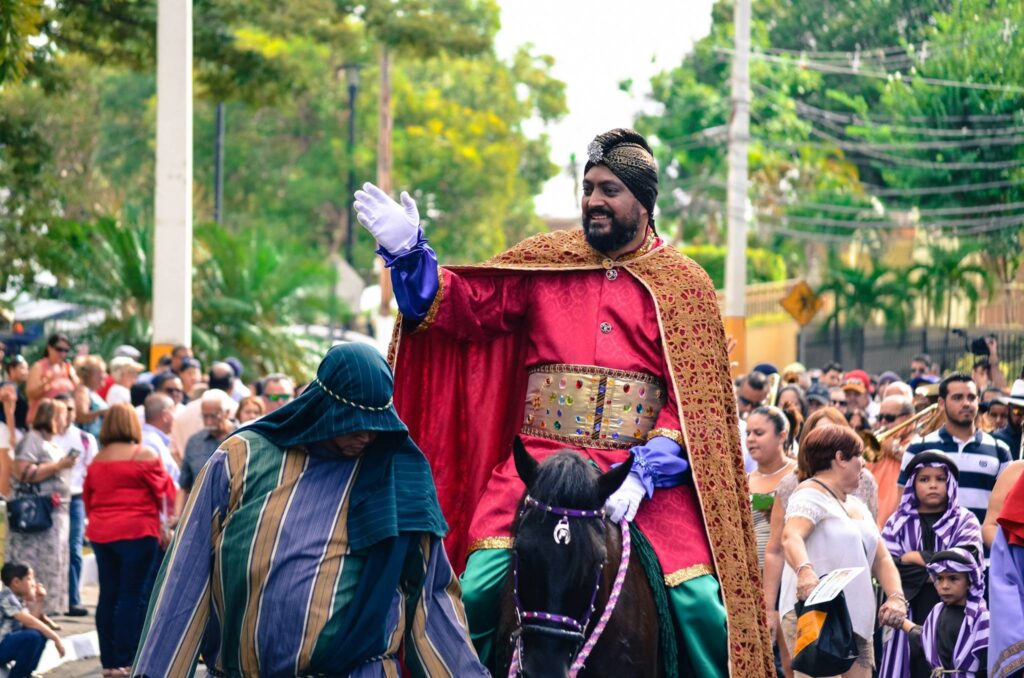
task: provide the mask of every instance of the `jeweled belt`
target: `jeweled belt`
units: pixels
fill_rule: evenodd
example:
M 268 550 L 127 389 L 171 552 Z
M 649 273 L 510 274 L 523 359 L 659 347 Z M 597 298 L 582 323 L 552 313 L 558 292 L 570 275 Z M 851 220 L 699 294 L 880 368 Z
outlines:
M 645 373 L 610 369 L 593 366 L 561 364 L 550 364 L 533 368 L 529 373 L 522 433 L 561 441 L 582 447 L 627 448 L 645 441 L 667 399 L 665 384 L 661 379 Z

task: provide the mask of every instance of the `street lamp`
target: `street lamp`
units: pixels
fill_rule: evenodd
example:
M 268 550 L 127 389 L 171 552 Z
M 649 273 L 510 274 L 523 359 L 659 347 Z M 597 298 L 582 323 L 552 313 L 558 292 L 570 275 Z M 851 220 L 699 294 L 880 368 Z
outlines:
M 353 264 L 354 225 L 355 159 L 355 141 L 356 127 L 355 122 L 357 93 L 359 81 L 359 71 L 363 67 L 359 64 L 350 63 L 342 65 L 345 71 L 348 88 L 348 145 L 347 149 L 348 157 L 348 187 L 347 224 L 345 257 L 347 262 L 351 265 Z

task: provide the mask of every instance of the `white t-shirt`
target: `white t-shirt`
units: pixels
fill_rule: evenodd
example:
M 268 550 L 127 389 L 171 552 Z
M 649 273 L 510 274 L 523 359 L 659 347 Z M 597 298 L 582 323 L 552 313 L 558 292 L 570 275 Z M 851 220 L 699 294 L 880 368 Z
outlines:
M 14 449 L 24 436 L 24 434 L 20 429 L 15 429 L 15 439 L 12 445 L 10 438 L 10 429 L 6 422 L 0 422 L 0 450 L 5 449 L 9 450 L 9 454 L 13 460 Z
M 117 403 L 126 402 L 131 404 L 131 393 L 130 389 L 122 385 L 114 383 L 108 390 L 106 400 L 107 404 L 111 406 Z
M 849 495 L 846 500 L 846 509 L 859 512 L 861 519 L 850 518 L 836 498 L 805 486 L 795 491 L 789 499 L 785 516 L 787 520 L 793 517 L 804 517 L 816 525 L 805 541 L 808 559 L 819 577 L 839 568 L 860 567 L 865 568 L 843 589 L 854 632 L 865 639 L 872 639 L 876 610 L 871 578 L 871 570 L 880 538 L 880 533 L 866 505 L 856 497 Z M 795 608 L 797 576 L 787 561 L 783 572 L 779 610 L 782 615 Z
M 73 449 L 79 452 L 71 472 L 70 489 L 72 495 L 82 494 L 83 486 L 88 467 L 98 452 L 98 444 L 96 438 L 91 434 L 83 431 L 72 424 L 62 436 L 54 436 L 53 440 L 66 455 Z

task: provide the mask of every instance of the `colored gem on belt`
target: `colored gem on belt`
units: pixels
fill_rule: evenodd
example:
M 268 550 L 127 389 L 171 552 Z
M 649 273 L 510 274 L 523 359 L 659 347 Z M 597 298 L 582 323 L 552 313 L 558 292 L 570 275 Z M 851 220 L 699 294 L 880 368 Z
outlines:
M 543 429 L 546 428 L 546 421 L 542 420 L 538 423 L 539 428 Z
M 606 276 L 609 281 L 613 281 L 617 279 L 618 275 L 618 271 L 613 268 L 607 270 Z
M 545 385 L 549 385 L 552 383 L 552 379 L 549 375 L 548 377 L 545 377 Z
M 603 386 L 600 386 L 598 390 L 599 394 L 604 394 L 606 391 L 606 386 L 602 385 Z
M 554 429 L 559 430 L 561 429 L 561 424 L 559 421 L 555 421 L 553 425 Z
M 642 413 L 643 411 L 643 406 L 642 404 L 638 404 L 636 408 L 637 413 Z
M 637 425 L 639 425 L 640 421 L 640 418 L 638 417 L 634 419 L 634 423 Z
M 549 402 L 556 402 L 554 401 L 558 398 L 557 397 L 555 393 L 550 393 L 549 396 Z
M 596 431 L 600 431 L 601 427 L 601 425 L 602 424 L 599 423 L 595 424 L 594 429 Z
M 562 410 L 560 409 L 556 411 L 556 416 L 561 417 L 562 415 Z
M 639 390 L 638 394 L 641 398 L 645 396 L 646 391 L 645 387 L 641 386 Z
M 609 334 L 612 330 L 612 325 L 607 322 L 602 322 L 600 325 L 600 331 L 605 334 Z
M 583 386 L 583 381 L 578 379 L 576 382 L 576 387 L 577 389 L 581 389 Z
M 638 439 L 642 438 L 642 433 L 639 429 L 635 429 L 633 437 Z
M 585 432 L 584 431 L 582 428 L 577 428 L 576 430 L 576 434 L 581 435 Z
M 625 412 L 627 412 L 631 410 L 632 408 L 631 404 L 628 403 L 624 405 L 623 410 Z
M 631 385 L 629 384 L 625 384 L 623 387 L 623 393 L 627 393 L 628 394 L 631 388 Z
M 536 417 L 532 414 L 527 414 L 527 423 L 528 425 L 532 425 Z
M 613 261 L 609 258 L 605 258 L 602 263 L 603 267 L 606 269 L 611 270 L 613 266 Z
M 558 403 L 561 404 L 565 404 L 566 402 L 566 396 L 563 395 L 558 397 Z
M 614 439 L 618 439 L 620 434 L 618 432 L 614 432 L 612 435 L 613 440 Z
M 577 423 L 583 423 L 584 421 L 584 417 L 581 415 L 577 415 L 575 418 L 575 419 Z
M 574 400 L 572 396 L 567 396 L 565 400 L 565 403 L 571 406 L 573 404 Z
M 559 384 L 559 388 L 563 389 L 566 388 L 567 384 L 567 380 L 564 376 L 560 378 Z
M 646 416 L 651 417 L 649 416 L 653 416 L 654 412 L 654 411 L 652 406 L 648 406 L 646 409 Z

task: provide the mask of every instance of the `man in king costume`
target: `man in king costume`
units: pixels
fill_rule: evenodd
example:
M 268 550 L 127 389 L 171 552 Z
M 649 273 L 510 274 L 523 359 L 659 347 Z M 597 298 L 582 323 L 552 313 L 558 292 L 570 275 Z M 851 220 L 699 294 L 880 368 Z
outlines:
M 511 527 L 523 489 L 510 454 L 512 437 L 519 432 L 529 452 L 539 460 L 565 447 L 583 454 L 604 470 L 634 454 L 634 471 L 606 505 L 611 518 L 633 520 L 656 554 L 678 638 L 681 675 L 754 677 L 772 675 L 771 646 L 767 633 L 724 332 L 713 285 L 704 270 L 656 236 L 652 216 L 657 195 L 657 166 L 645 138 L 631 130 L 616 129 L 596 137 L 589 147 L 582 196 L 583 229 L 536 235 L 482 265 L 441 268 L 420 227 L 417 205 L 403 192 L 400 205 L 370 183 L 355 195 L 358 219 L 374 236 L 389 269 L 402 316 L 390 352 L 396 375 L 395 405 L 430 461 L 444 513 L 452 529 L 445 542 L 456 570 L 464 565 L 463 596 L 472 637 L 485 664 L 493 659 L 496 626 L 501 592 L 511 565 Z

